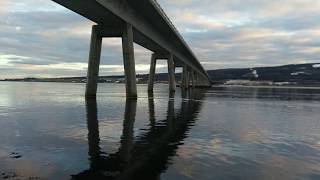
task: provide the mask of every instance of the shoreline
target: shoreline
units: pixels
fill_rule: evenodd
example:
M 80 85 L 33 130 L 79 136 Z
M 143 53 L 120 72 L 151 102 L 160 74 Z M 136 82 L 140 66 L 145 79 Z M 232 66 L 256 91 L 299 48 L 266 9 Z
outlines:
M 252 85 L 226 85 L 220 84 L 222 85 L 212 85 L 211 89 L 212 88 L 223 87 L 228 88 L 232 87 L 239 88 L 260 88 L 279 89 L 320 89 L 320 86 L 296 86 L 279 86 L 269 85 L 271 86 L 265 85 L 266 86 L 260 85 L 256 86 Z M 0 80 L 0 84 L 1 82 L 26 83 L 53 83 L 70 84 L 87 84 L 84 82 L 72 82 L 46 81 L 6 81 Z M 126 84 L 124 83 L 117 83 L 113 82 L 109 83 L 104 82 L 98 84 Z M 137 83 L 137 85 L 147 85 L 147 83 Z M 154 84 L 167 84 L 169 83 L 161 82 L 159 82 L 157 83 Z M 179 83 L 178 85 L 177 83 L 177 87 L 180 87 Z
M 268 86 L 262 86 L 261 84 L 261 86 L 243 85 L 215 85 L 211 87 L 214 87 L 212 88 L 217 87 L 233 87 L 250 88 L 262 88 L 279 89 L 320 89 L 320 86 L 276 86 L 272 85 Z

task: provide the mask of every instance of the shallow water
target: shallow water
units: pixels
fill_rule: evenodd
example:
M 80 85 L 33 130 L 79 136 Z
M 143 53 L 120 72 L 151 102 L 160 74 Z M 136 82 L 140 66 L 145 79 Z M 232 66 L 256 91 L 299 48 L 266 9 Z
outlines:
M 131 179 L 160 179 L 164 180 L 217 179 L 320 179 L 320 89 L 224 87 L 216 87 L 209 90 L 194 90 L 186 92 L 177 91 L 174 96 L 168 94 L 167 85 L 157 85 L 153 97 L 148 95 L 145 85 L 138 86 L 139 100 L 126 99 L 124 86 L 119 84 L 100 84 L 97 99 L 84 99 L 84 84 L 42 83 L 0 82 L 0 179 Z

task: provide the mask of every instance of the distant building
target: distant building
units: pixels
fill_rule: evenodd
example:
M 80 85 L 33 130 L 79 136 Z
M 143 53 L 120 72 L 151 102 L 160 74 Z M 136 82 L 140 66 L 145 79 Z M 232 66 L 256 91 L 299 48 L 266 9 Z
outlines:
M 237 85 L 252 86 L 260 86 L 265 85 L 263 86 L 269 85 L 273 85 L 273 82 L 271 81 L 259 81 L 243 80 L 229 80 L 227 81 L 223 84 L 228 85 Z
M 274 85 L 279 86 L 289 85 L 293 83 L 287 82 L 275 82 Z

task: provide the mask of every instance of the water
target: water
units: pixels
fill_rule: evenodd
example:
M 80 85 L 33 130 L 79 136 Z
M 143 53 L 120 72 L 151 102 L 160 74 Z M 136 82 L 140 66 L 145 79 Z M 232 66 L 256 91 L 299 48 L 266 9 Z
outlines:
M 219 179 L 320 179 L 320 89 L 215 87 L 209 90 L 196 90 L 185 92 L 177 91 L 174 98 L 168 94 L 167 85 L 156 85 L 154 98 L 148 98 L 144 84 L 138 87 L 139 97 L 136 101 L 125 98 L 124 86 L 117 84 L 100 84 L 98 99 L 84 99 L 84 84 L 0 82 L 0 179 L 140 179 L 184 180 L 197 179 L 205 180 Z

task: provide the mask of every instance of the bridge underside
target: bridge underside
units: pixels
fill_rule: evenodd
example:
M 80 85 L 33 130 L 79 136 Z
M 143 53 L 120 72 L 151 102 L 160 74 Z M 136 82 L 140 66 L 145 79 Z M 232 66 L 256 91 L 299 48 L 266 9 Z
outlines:
M 52 0 L 89 19 L 98 24 L 92 32 L 97 34 L 92 36 L 91 42 L 91 46 L 89 62 L 88 77 L 87 95 L 95 96 L 96 92 L 96 88 L 94 84 L 96 85 L 99 68 L 101 45 L 100 39 L 106 37 L 120 37 L 123 39 L 124 61 L 127 84 L 127 92 L 129 96 L 136 96 L 135 79 L 135 67 L 133 47 L 131 44 L 134 42 L 158 55 L 162 55 L 171 56 L 174 64 L 169 71 L 174 73 L 174 67 L 184 67 L 185 76 L 196 74 L 198 82 L 193 82 L 194 86 L 212 86 L 209 77 L 204 69 L 194 55 L 191 50 L 165 15 L 153 0 L 140 0 L 138 3 L 134 0 Z M 184 87 L 188 87 L 189 81 L 184 83 Z M 184 82 L 191 78 L 184 77 Z M 171 77 L 171 81 L 175 81 Z M 172 82 L 171 85 L 175 84 Z

